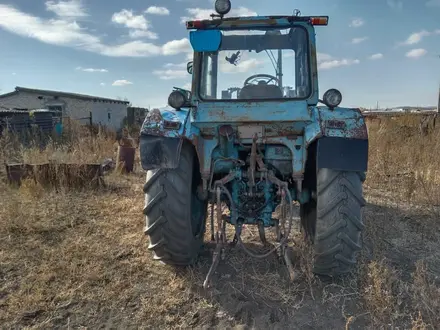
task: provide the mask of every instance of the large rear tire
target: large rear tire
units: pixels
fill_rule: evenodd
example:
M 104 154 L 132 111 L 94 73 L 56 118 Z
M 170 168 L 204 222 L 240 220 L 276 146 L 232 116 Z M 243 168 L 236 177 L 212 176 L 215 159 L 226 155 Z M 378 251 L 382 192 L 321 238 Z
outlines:
M 194 264 L 203 245 L 203 239 L 205 228 L 205 219 L 207 207 L 207 203 L 200 200 L 197 196 L 196 189 L 200 175 L 195 163 L 195 155 L 193 147 L 185 142 L 182 147 L 179 164 L 176 169 L 155 169 L 147 172 L 146 182 L 144 186 L 145 200 L 144 214 L 146 218 L 145 234 L 149 236 L 150 243 L 148 249 L 153 252 L 153 258 L 167 264 L 175 266 L 185 266 Z
M 317 183 L 316 202 L 312 201 L 301 206 L 301 222 L 306 234 L 312 241 L 314 245 L 315 257 L 313 270 L 315 274 L 327 276 L 338 276 L 349 272 L 356 263 L 356 253 L 361 250 L 361 233 L 364 228 L 362 217 L 362 209 L 366 204 L 363 194 L 362 183 L 365 179 L 363 173 L 339 171 L 328 169 L 320 169 L 317 173 Z

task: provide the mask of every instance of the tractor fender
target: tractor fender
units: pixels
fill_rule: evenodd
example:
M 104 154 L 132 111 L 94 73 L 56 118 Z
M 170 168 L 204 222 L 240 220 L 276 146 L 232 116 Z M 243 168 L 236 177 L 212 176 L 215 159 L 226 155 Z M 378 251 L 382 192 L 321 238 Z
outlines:
M 141 165 L 144 170 L 148 170 L 161 168 L 168 169 L 176 169 L 179 163 L 181 150 L 185 138 L 186 124 L 190 111 L 187 109 L 181 109 L 177 111 L 169 108 L 163 109 L 154 109 L 149 112 L 144 121 L 140 133 L 139 144 Z
M 323 136 L 317 140 L 316 157 L 316 169 L 326 168 L 334 170 L 347 171 L 366 172 L 368 168 L 368 139 L 363 139 L 345 138 L 341 137 Z
M 313 120 L 313 125 L 307 132 L 306 141 L 309 145 L 315 142 L 316 162 L 316 169 L 326 168 L 336 170 L 347 171 L 366 172 L 368 168 L 368 148 L 369 148 L 367 127 L 362 114 L 359 109 L 337 107 L 331 110 L 325 107 L 314 109 Z

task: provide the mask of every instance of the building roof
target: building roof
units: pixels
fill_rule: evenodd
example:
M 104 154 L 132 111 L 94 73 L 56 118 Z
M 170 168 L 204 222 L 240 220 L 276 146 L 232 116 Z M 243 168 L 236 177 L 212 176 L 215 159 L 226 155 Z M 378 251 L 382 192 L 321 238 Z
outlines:
M 57 91 L 48 90 L 34 89 L 22 87 L 17 86 L 13 92 L 8 93 L 0 95 L 0 99 L 3 98 L 18 94 L 20 92 L 24 92 L 42 95 L 52 96 L 67 97 L 85 100 L 99 102 L 120 103 L 128 105 L 130 102 L 121 100 L 100 97 L 82 94 Z
M 23 114 L 24 115 L 28 115 L 31 113 L 56 113 L 56 111 L 53 111 L 45 109 L 19 109 L 13 108 L 11 109 L 3 107 L 0 106 L 0 117 L 10 116 L 15 115 Z
M 29 114 L 29 112 L 27 111 L 11 109 L 0 108 L 0 116 L 10 115 L 17 114 Z

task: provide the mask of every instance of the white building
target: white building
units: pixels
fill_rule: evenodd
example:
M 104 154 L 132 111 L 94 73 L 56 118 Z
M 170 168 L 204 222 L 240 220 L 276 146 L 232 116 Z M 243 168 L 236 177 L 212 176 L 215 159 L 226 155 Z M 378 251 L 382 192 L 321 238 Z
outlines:
M 63 117 L 69 117 L 82 123 L 88 123 L 91 114 L 93 124 L 101 124 L 111 128 L 117 129 L 121 127 L 123 119 L 127 114 L 128 101 L 119 100 L 66 92 L 33 89 L 21 87 L 16 87 L 15 91 L 0 95 L 0 107 L 12 109 L 46 109 L 60 111 Z

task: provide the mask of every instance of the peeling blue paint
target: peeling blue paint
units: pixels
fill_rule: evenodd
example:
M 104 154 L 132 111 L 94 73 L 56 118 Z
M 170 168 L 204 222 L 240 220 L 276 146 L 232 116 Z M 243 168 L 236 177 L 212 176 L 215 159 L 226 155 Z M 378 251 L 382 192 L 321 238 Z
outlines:
M 303 173 L 305 160 L 304 151 L 311 143 L 322 136 L 366 139 L 366 126 L 363 116 L 357 109 L 343 108 L 337 108 L 330 110 L 325 107 L 307 107 L 305 102 L 290 101 L 276 104 L 268 102 L 256 102 L 250 105 L 239 102 L 235 103 L 221 104 L 215 103 L 199 104 L 195 118 L 190 117 L 190 109 L 182 109 L 178 111 L 168 108 L 160 110 L 161 120 L 156 122 L 147 117 L 143 124 L 141 134 L 148 135 L 155 135 L 167 137 L 180 137 L 192 141 L 198 149 L 203 150 L 203 154 L 198 156 L 203 159 L 202 168 L 206 173 L 211 170 L 211 158 L 213 150 L 220 145 L 217 136 L 217 127 L 224 125 L 231 125 L 236 131 L 241 126 L 251 124 L 257 126 L 261 124 L 264 128 L 264 135 L 261 141 L 267 143 L 284 144 L 293 154 L 293 173 Z M 181 122 L 179 130 L 164 129 L 164 121 Z M 242 138 L 242 143 L 251 143 L 251 138 Z M 343 124 L 340 128 L 337 124 Z
M 309 17 L 285 16 L 281 17 L 261 16 L 218 20 L 200 21 L 206 31 L 191 31 L 191 43 L 195 51 L 193 78 L 191 101 L 192 107 L 176 110 L 171 108 L 159 109 L 145 118 L 141 133 L 144 137 L 153 136 L 167 138 L 178 138 L 192 143 L 197 154 L 204 191 L 208 194 L 213 178 L 224 178 L 227 174 L 234 178 L 229 187 L 235 204 L 243 206 L 242 195 L 248 188 L 247 167 L 249 163 L 250 149 L 254 140 L 258 146 L 258 155 L 268 170 L 273 171 L 284 180 L 291 179 L 300 184 L 305 175 L 307 161 L 316 142 L 328 137 L 325 147 L 331 146 L 332 141 L 349 140 L 368 140 L 365 120 L 358 109 L 337 107 L 333 109 L 317 105 L 319 96 L 314 28 Z M 256 29 L 269 30 L 295 26 L 300 25 L 306 28 L 308 34 L 310 75 L 312 92 L 307 99 L 292 99 L 235 101 L 230 99 L 226 100 L 204 100 L 199 97 L 200 71 L 200 51 L 216 51 L 221 43 L 221 34 L 218 30 L 239 30 Z M 266 226 L 274 225 L 270 216 L 276 205 L 273 199 L 273 187 L 263 180 L 254 187 L 266 203 L 261 207 L 259 216 Z M 293 196 L 303 204 L 311 198 L 310 190 L 303 191 L 296 186 L 291 188 Z M 345 165 L 350 171 L 366 165 L 363 159 Z M 163 124 L 168 121 L 181 123 L 178 129 L 165 129 Z M 256 215 L 243 215 L 245 223 L 256 223 Z M 320 157 L 321 164 L 340 164 L 330 162 Z M 350 154 L 343 161 L 350 163 Z M 357 145 L 350 142 L 350 146 Z M 331 151 L 326 153 L 331 156 Z
M 172 108 L 165 108 L 163 109 L 155 109 L 151 111 L 146 117 L 142 125 L 141 131 L 140 133 L 144 135 L 152 135 L 170 137 L 183 137 L 186 130 L 186 123 L 190 113 L 189 109 L 182 108 L 178 111 Z M 164 128 L 164 121 L 172 122 L 179 122 L 180 125 L 178 130 Z M 157 115 L 159 112 L 160 116 Z

